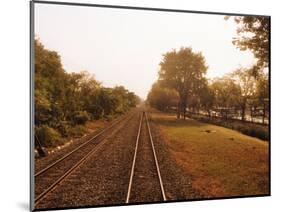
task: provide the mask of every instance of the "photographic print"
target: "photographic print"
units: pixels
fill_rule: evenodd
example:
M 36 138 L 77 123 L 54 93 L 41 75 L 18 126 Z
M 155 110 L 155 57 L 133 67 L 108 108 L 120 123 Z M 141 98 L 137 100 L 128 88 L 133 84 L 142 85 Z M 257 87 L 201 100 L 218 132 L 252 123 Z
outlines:
M 44 210 L 187 201 L 266 196 L 270 195 L 270 17 L 262 15 L 215 13 L 165 9 L 35 1 L 31 1 L 31 187 L 31 210 Z

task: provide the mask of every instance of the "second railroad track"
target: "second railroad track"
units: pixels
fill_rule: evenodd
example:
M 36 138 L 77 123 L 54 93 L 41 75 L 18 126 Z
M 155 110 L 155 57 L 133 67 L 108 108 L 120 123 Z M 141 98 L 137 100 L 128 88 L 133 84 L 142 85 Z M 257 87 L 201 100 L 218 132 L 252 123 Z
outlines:
M 135 113 L 134 113 L 116 121 L 85 142 L 56 161 L 50 164 L 41 170 L 34 174 L 35 182 L 35 206 L 48 194 L 62 181 L 68 176 L 77 168 L 88 158 L 96 152 L 103 146 L 106 141 L 106 137 L 111 133 L 115 133 L 125 126 L 128 121 L 134 117 Z

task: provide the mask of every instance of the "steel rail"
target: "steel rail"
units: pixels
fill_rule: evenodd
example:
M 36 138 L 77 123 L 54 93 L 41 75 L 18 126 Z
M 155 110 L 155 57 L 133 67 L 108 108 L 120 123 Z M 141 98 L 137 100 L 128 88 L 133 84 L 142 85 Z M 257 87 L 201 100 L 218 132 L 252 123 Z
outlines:
M 138 131 L 136 142 L 134 155 L 131 171 L 129 183 L 127 195 L 126 199 L 126 203 L 129 203 L 130 196 L 132 184 L 133 177 L 134 173 L 136 158 L 137 154 L 138 146 L 140 135 L 142 123 L 143 117 L 143 112 L 141 115 Z
M 161 189 L 163 200 L 165 201 L 167 200 L 166 197 L 164 188 L 163 183 L 161 176 L 160 170 L 157 158 L 155 149 L 153 140 L 151 132 L 149 123 L 147 115 L 147 113 L 145 113 L 146 122 L 149 134 L 151 144 L 153 152 L 155 162 L 157 170 L 157 172 L 158 176 Z
M 105 138 L 103 141 L 96 146 L 97 147 L 93 149 L 88 153 L 81 159 L 71 168 L 66 172 L 50 186 L 39 195 L 35 199 L 35 206 L 49 193 L 62 181 L 67 177 L 74 171 L 79 167 L 92 155 L 97 151 L 98 151 L 101 146 L 106 142 Z
M 161 190 L 161 193 L 164 201 L 168 200 L 166 198 L 166 197 L 162 179 L 158 162 L 155 149 L 151 132 L 147 116 L 146 112 L 143 112 L 141 116 L 139 125 L 137 137 L 136 142 L 134 156 L 131 171 L 128 189 L 126 200 L 126 203 L 129 203 L 132 185 L 133 178 L 134 174 L 136 160 L 138 148 L 138 146 L 141 130 L 143 119 L 145 115 L 145 117 L 146 123 L 149 134 L 150 141 L 153 153 L 155 163 L 157 171 L 157 173 Z
M 35 202 L 34 206 L 38 205 L 39 202 L 49 193 L 61 182 L 65 179 L 74 171 L 84 163 L 88 158 L 94 154 L 105 144 L 107 140 L 105 138 L 99 143 L 89 152 L 69 169 L 61 176 L 46 189 L 35 198 L 34 202 Z M 124 120 L 126 120 L 128 121 L 132 119 L 134 115 L 134 112 L 132 115 L 123 119 L 122 119 L 115 124 L 114 125 L 114 126 Z M 111 127 L 113 127 L 112 125 Z
M 120 119 L 116 121 L 109 126 L 100 131 L 99 133 L 95 135 L 91 138 L 76 148 L 59 159 L 46 167 L 39 171 L 33 176 L 36 177 L 37 177 L 42 174 L 49 170 L 49 169 L 53 167 L 60 162 L 64 160 L 74 153 L 76 152 L 83 147 L 94 140 L 113 127 L 119 123 L 123 120 L 124 120 L 129 117 L 127 117 L 123 119 Z

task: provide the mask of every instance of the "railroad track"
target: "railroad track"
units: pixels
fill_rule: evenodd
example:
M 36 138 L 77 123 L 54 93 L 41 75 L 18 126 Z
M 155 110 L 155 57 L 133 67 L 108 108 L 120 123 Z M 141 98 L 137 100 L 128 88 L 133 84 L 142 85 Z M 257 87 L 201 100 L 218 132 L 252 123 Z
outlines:
M 34 175 L 35 181 L 35 207 L 43 200 L 45 196 L 49 194 L 55 187 L 65 179 L 79 167 L 91 156 L 97 152 L 106 142 L 106 137 L 107 138 L 111 129 L 113 129 L 113 132 L 116 133 L 122 129 L 126 124 L 130 120 L 134 117 L 135 113 L 134 113 L 122 119 L 120 119 L 113 123 L 85 142 L 58 160 L 39 171 Z M 117 127 L 114 129 L 115 125 Z
M 131 169 L 129 182 L 126 200 L 126 203 L 134 202 L 167 201 L 161 175 L 154 144 L 149 123 L 148 117 L 146 112 L 143 112 L 140 119 L 137 136 L 133 160 Z M 149 200 L 148 196 L 152 196 Z

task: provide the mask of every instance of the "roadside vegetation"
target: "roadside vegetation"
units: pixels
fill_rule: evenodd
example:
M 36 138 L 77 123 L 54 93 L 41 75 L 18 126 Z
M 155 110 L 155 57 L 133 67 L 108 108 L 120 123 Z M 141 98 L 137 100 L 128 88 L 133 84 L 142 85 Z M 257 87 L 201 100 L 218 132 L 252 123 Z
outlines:
M 261 139 L 265 141 L 269 141 L 269 127 L 266 125 L 259 124 L 248 122 L 243 121 L 235 119 L 230 119 L 226 120 L 222 118 L 218 117 L 210 117 L 205 115 L 193 113 L 188 113 L 188 116 L 193 119 L 197 120 L 201 122 L 213 124 L 235 130 L 247 135 Z
M 250 50 L 255 58 L 251 67 L 238 67 L 231 72 L 219 78 L 207 79 L 206 74 L 208 70 L 207 62 L 202 52 L 196 52 L 190 47 L 183 47 L 166 52 L 161 60 L 158 75 L 158 79 L 152 86 L 147 98 L 147 104 L 152 108 L 156 108 L 151 116 L 153 121 L 159 129 L 163 139 L 172 155 L 180 166 L 184 169 L 191 178 L 192 185 L 204 198 L 258 195 L 269 195 L 269 143 L 262 140 L 269 140 L 269 73 L 268 69 L 269 57 L 269 19 L 265 17 L 233 17 L 237 25 L 237 33 L 232 42 L 240 51 Z M 232 17 L 224 17 L 229 20 Z
M 255 138 L 250 137 L 233 130 L 211 124 L 203 123 L 190 119 L 185 120 L 179 119 L 175 119 L 173 115 L 161 112 L 154 111 L 151 115 L 152 120 L 160 130 L 163 140 L 166 144 L 171 154 L 177 162 L 187 173 L 191 178 L 192 186 L 205 198 L 232 196 L 263 195 L 269 194 L 269 181 L 268 152 L 269 150 L 268 143 Z
M 202 52 L 196 52 L 190 47 L 183 47 L 179 49 L 174 49 L 164 54 L 160 64 L 160 69 L 158 75 L 158 79 L 152 86 L 147 98 L 147 102 L 150 106 L 162 111 L 175 112 L 178 119 L 185 119 L 188 115 L 196 113 L 196 114 L 205 115 L 204 121 L 212 120 L 212 116 L 221 118 L 222 122 L 231 122 L 232 119 L 238 119 L 244 122 L 258 122 L 262 124 L 268 124 L 269 120 L 269 87 L 268 58 L 269 47 L 268 43 L 269 37 L 269 20 L 265 17 L 237 17 L 233 19 L 237 22 L 237 34 L 233 40 L 233 44 L 242 51 L 247 50 L 251 51 L 256 58 L 252 67 L 238 67 L 230 73 L 218 78 L 210 79 L 205 78 L 208 70 L 207 62 Z M 240 131 L 264 139 L 268 139 L 268 130 L 260 136 L 259 133 L 247 133 L 254 130 L 241 129 Z
M 43 147 L 53 147 L 64 144 L 70 138 L 75 138 L 83 136 L 94 125 L 88 123 L 99 120 L 110 120 L 115 117 L 126 112 L 139 103 L 140 99 L 134 93 L 129 91 L 122 86 L 117 86 L 113 88 L 105 87 L 86 71 L 69 73 L 64 70 L 61 61 L 59 54 L 57 52 L 46 49 L 41 42 L 37 39 L 35 41 L 35 89 L 34 93 L 35 107 L 35 145 L 37 149 L 40 145 Z M 95 127 L 98 127 L 105 125 L 102 124 Z

